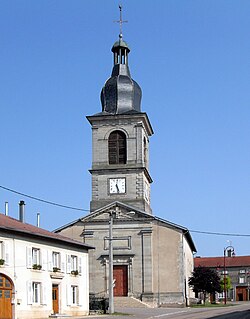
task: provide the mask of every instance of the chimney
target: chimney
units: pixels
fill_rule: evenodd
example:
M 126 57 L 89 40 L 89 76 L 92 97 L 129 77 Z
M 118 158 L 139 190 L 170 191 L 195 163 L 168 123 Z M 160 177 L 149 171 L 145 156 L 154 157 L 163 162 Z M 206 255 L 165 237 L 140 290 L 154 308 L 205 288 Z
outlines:
M 40 227 L 40 214 L 38 211 L 37 216 L 37 227 Z
M 8 216 L 9 214 L 9 206 L 8 202 L 5 202 L 5 215 Z
M 24 215 L 25 211 L 24 210 L 25 203 L 24 201 L 20 201 L 19 204 L 19 221 L 24 223 L 25 216 Z

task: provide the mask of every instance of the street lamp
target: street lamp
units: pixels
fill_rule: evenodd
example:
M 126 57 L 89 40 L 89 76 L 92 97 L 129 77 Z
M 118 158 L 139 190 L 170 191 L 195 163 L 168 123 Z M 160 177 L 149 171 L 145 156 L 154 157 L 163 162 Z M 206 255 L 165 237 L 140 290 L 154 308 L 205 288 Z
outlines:
M 226 283 L 226 253 L 228 250 L 228 257 L 231 257 L 235 255 L 234 248 L 234 247 L 230 245 L 225 248 L 224 249 L 224 304 L 226 305 L 227 294 Z

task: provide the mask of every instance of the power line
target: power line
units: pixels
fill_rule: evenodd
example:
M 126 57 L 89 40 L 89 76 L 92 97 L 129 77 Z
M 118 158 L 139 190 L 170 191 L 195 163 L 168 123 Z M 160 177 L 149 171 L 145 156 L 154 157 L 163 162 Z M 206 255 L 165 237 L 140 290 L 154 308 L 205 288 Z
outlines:
M 0 185 L 0 189 L 1 188 L 8 191 L 25 197 L 38 201 L 48 204 L 64 208 L 74 210 L 80 211 L 89 212 L 89 210 L 81 208 L 74 207 L 61 204 L 53 202 L 36 197 L 22 193 L 17 191 Z
M 0 189 L 1 188 L 5 190 L 22 196 L 38 201 L 48 204 L 64 208 L 74 210 L 87 212 L 91 212 L 90 211 L 86 209 L 69 206 L 53 202 L 36 197 L 22 193 L 17 191 L 0 185 Z M 194 233 L 204 234 L 209 235 L 223 236 L 240 237 L 250 237 L 250 234 L 243 234 L 231 233 L 213 232 L 207 231 L 193 230 L 189 230 L 189 232 Z
M 193 230 L 189 230 L 189 232 L 193 233 L 197 233 L 211 235 L 225 236 L 240 237 L 250 237 L 250 234 L 244 234 L 228 233 L 215 232 L 203 231 Z

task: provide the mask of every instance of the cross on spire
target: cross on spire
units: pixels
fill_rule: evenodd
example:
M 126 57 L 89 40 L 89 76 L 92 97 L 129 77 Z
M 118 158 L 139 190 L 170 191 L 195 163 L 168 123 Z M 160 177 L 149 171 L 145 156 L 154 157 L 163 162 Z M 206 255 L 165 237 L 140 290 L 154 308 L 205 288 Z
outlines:
M 117 21 L 113 21 L 119 23 L 120 27 L 120 32 L 119 37 L 122 38 L 122 25 L 123 23 L 127 23 L 129 21 L 125 20 L 122 20 L 122 6 L 120 3 L 119 7 L 120 13 L 120 19 Z

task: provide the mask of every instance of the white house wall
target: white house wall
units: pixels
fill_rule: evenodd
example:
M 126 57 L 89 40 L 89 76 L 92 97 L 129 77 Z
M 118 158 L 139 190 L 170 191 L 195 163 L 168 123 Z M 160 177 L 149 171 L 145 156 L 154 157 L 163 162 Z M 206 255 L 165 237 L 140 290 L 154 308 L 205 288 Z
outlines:
M 84 315 L 88 314 L 89 306 L 89 298 L 88 294 L 89 290 L 88 269 L 88 253 L 76 248 L 65 249 L 61 244 L 51 244 L 43 240 L 39 241 L 31 240 L 9 236 L 4 236 L 0 234 L 1 252 L 2 257 L 5 261 L 4 265 L 0 267 L 0 272 L 10 278 L 14 285 L 12 302 L 14 309 L 15 319 L 40 318 L 45 318 L 53 313 L 52 297 L 52 284 L 58 284 L 59 290 L 59 312 L 63 314 L 72 315 Z M 30 254 L 33 248 L 39 249 L 41 253 L 41 258 L 39 263 L 42 267 L 41 270 L 32 269 L 33 265 Z M 52 256 L 52 251 L 60 253 L 61 258 L 60 265 L 61 270 L 53 273 Z M 69 257 L 67 257 L 72 255 L 76 256 L 78 260 L 77 268 L 79 275 L 72 275 L 69 262 Z M 32 287 L 33 283 L 40 285 L 39 297 L 40 301 L 37 303 L 34 302 Z M 71 287 L 76 286 L 77 296 L 77 302 L 72 305 Z

